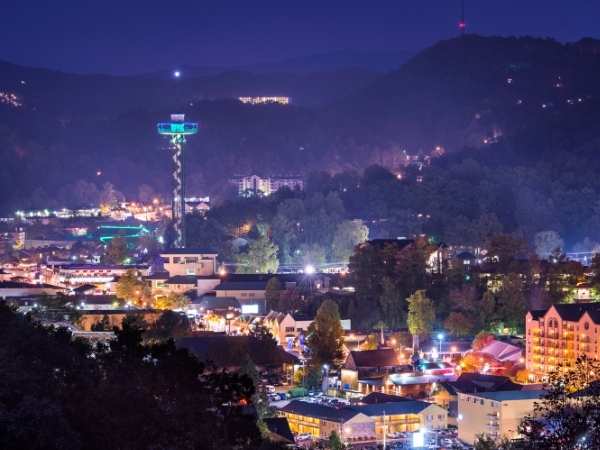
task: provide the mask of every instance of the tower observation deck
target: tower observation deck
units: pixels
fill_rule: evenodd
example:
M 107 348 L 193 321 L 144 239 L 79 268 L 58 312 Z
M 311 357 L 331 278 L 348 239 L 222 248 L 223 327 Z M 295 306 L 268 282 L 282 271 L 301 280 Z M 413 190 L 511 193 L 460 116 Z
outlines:
M 157 130 L 160 135 L 168 136 L 170 141 L 170 146 L 174 166 L 172 174 L 173 180 L 172 217 L 175 234 L 174 248 L 185 248 L 185 200 L 185 186 L 183 148 L 186 142 L 186 136 L 193 135 L 198 132 L 198 124 L 193 122 L 185 122 L 185 114 L 172 114 L 170 122 L 157 123 Z

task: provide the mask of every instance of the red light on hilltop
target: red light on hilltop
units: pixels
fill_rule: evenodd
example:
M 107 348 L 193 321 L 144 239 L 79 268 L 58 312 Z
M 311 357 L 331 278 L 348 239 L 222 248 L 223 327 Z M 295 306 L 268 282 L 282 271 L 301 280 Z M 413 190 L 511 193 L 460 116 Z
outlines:
M 466 23 L 464 21 L 460 21 L 458 25 L 459 27 L 459 29 L 464 30 L 466 27 Z

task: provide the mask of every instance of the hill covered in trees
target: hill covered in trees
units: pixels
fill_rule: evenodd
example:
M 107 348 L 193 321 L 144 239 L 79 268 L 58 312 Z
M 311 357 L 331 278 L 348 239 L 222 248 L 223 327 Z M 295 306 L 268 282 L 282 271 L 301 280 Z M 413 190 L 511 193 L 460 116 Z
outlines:
M 248 172 L 308 174 L 315 171 L 358 173 L 373 163 L 403 171 L 404 149 L 410 154 L 428 153 L 439 145 L 447 152 L 424 171 L 422 184 L 408 178 L 395 199 L 380 200 L 374 192 L 349 190 L 360 200 L 343 200 L 352 203 L 350 218 L 389 219 L 390 215 L 422 214 L 431 216 L 426 230 L 450 239 L 478 221 L 498 222 L 503 231 L 520 231 L 529 237 L 544 228 L 558 231 L 571 245 L 587 237 L 599 241 L 595 233 L 600 206 L 596 204 L 600 187 L 596 179 L 600 134 L 597 125 L 600 114 L 600 42 L 589 39 L 567 45 L 548 39 L 467 36 L 438 43 L 407 61 L 399 70 L 379 76 L 363 71 L 343 71 L 315 74 L 219 73 L 177 82 L 160 77 L 119 77 L 71 75 L 4 65 L 0 71 L 0 92 L 15 92 L 16 100 L 0 101 L 0 186 L 2 193 L 0 208 L 6 213 L 18 208 L 85 203 L 74 183 L 82 179 L 100 186 L 109 181 L 128 196 L 136 196 L 142 183 L 167 195 L 170 180 L 168 173 L 169 156 L 164 143 L 155 133 L 154 124 L 176 110 L 201 123 L 201 133 L 190 140 L 187 153 L 189 193 L 224 194 L 229 175 Z M 291 94 L 294 103 L 290 106 L 272 105 L 256 106 L 242 105 L 230 97 L 245 94 Z

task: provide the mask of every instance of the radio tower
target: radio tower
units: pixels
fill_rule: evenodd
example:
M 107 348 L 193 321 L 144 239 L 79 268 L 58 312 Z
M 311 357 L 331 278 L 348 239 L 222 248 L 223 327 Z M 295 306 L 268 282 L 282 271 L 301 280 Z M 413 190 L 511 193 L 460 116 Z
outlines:
M 465 1 L 461 0 L 461 12 L 460 19 L 458 25 L 459 31 L 462 37 L 464 35 L 466 31 L 465 12 Z
M 157 128 L 159 135 L 168 136 L 170 140 L 170 147 L 174 166 L 172 174 L 173 178 L 172 218 L 175 232 L 175 237 L 174 248 L 185 248 L 185 198 L 183 149 L 186 142 L 186 136 L 198 133 L 198 124 L 191 122 L 185 122 L 185 114 L 172 114 L 170 122 L 157 123 Z

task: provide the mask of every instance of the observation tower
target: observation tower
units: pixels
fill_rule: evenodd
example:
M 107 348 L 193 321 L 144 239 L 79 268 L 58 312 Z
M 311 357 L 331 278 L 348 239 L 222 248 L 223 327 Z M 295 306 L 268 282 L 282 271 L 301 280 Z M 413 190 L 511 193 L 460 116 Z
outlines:
M 185 232 L 184 228 L 185 212 L 185 205 L 184 164 L 183 151 L 186 140 L 186 136 L 198 133 L 198 124 L 193 122 L 185 122 L 185 114 L 172 114 L 170 122 L 162 122 L 157 124 L 157 130 L 160 135 L 168 136 L 170 141 L 170 146 L 174 166 L 172 174 L 173 180 L 172 217 L 175 234 L 174 248 L 185 248 Z

